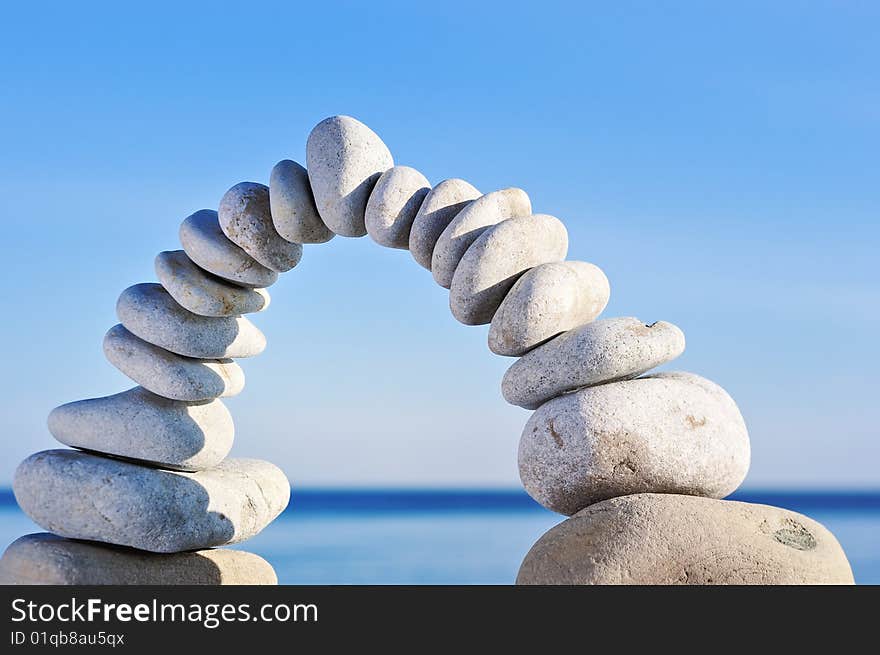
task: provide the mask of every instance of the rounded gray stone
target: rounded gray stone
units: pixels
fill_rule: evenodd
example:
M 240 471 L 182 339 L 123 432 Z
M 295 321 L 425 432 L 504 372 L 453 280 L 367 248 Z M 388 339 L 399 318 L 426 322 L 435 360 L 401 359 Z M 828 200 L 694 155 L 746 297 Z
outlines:
M 25 585 L 277 585 L 277 577 L 271 565 L 259 556 L 248 552 L 229 549 L 210 549 L 176 553 L 149 553 L 129 548 L 66 539 L 49 533 L 37 533 L 20 537 L 7 548 L 0 560 L 0 584 Z
M 225 317 L 263 311 L 269 306 L 270 296 L 266 290 L 241 287 L 211 275 L 192 262 L 183 250 L 160 252 L 155 259 L 154 266 L 159 281 L 177 303 L 185 309 L 200 316 Z
M 220 317 L 204 317 L 182 308 L 161 285 L 154 283 L 142 283 L 126 288 L 117 300 L 116 311 L 122 325 L 134 335 L 150 343 L 182 356 L 205 359 L 240 358 L 255 356 L 265 349 L 266 339 L 260 330 L 246 318 L 240 316 Z
M 428 192 L 417 212 L 411 227 L 408 246 L 413 258 L 423 267 L 431 271 L 433 253 L 437 240 L 456 215 L 481 194 L 477 189 L 464 180 L 453 178 L 442 181 Z
M 65 404 L 53 409 L 48 418 L 48 430 L 60 442 L 73 447 L 120 457 L 144 461 L 165 468 L 188 471 L 210 468 L 220 463 L 228 454 L 233 444 L 234 428 L 231 414 L 220 400 L 206 401 L 196 403 L 171 400 L 157 395 L 141 387 L 135 387 L 124 392 L 105 397 L 82 400 Z
M 506 356 L 521 356 L 557 335 L 592 321 L 603 311 L 610 297 L 610 286 L 607 278 L 600 268 L 587 262 L 564 261 L 543 264 L 535 267 L 523 274 L 515 283 L 498 308 L 492 320 L 488 336 L 489 349 L 496 354 Z
M 805 516 L 785 509 L 763 505 L 668 494 L 640 494 L 607 500 L 588 507 L 551 529 L 536 542 L 523 560 L 516 584 L 573 585 L 600 584 L 650 585 L 731 585 L 854 584 L 853 575 L 845 554 L 834 535 L 819 523 Z
M 284 272 L 296 267 L 302 256 L 302 245 L 285 240 L 276 231 L 270 209 L 269 188 L 261 184 L 250 182 L 243 182 L 234 186 L 226 192 L 221 200 L 218 211 L 218 218 L 222 231 L 230 240 L 241 248 L 262 265 L 276 272 Z
M 278 273 L 262 265 L 226 237 L 220 226 L 217 211 L 207 210 L 198 211 L 188 217 L 182 222 L 179 232 L 180 241 L 188 257 L 199 267 L 212 274 L 244 287 L 263 288 L 272 285 L 278 278 Z
M 279 468 L 267 462 L 248 459 L 226 459 L 214 468 L 192 473 L 166 471 L 73 450 L 51 450 L 34 454 L 19 465 L 14 476 L 13 488 L 18 504 L 27 515 L 45 530 L 66 538 L 96 541 L 163 553 L 193 550 L 237 543 L 257 534 L 287 506 L 290 490 L 289 483 Z
M 374 241 L 382 246 L 401 249 L 408 249 L 410 231 L 417 212 L 430 189 L 430 185 L 425 176 L 415 169 L 405 166 L 394 166 L 383 173 L 370 194 L 365 211 L 365 226 L 368 233 Z
M 568 331 L 533 349 L 511 365 L 502 379 L 502 394 L 507 402 L 529 409 L 535 409 L 545 402 L 568 391 L 611 381 L 635 377 L 659 365 L 678 357 L 685 349 L 685 337 L 681 330 L 673 324 L 661 321 L 648 325 L 633 317 L 599 319 Z
M 542 214 L 507 219 L 485 230 L 467 250 L 456 268 L 450 289 L 450 309 L 457 320 L 467 325 L 479 325 L 491 322 L 496 311 L 519 276 L 532 267 L 545 263 L 563 260 L 567 254 L 568 240 L 566 227 L 555 217 Z
M 233 361 L 228 359 L 216 360 L 201 360 L 181 356 L 149 343 L 137 337 L 120 325 L 115 325 L 105 335 L 103 346 L 104 353 L 108 361 L 133 381 L 156 394 L 173 400 L 192 401 L 202 401 L 237 395 L 244 388 L 245 380 L 243 370 Z
M 358 237 L 366 235 L 365 214 L 368 199 L 381 174 L 394 165 L 391 153 L 378 136 L 364 124 L 349 116 L 334 116 L 321 121 L 311 132 L 307 141 L 306 152 L 307 166 L 310 183 L 319 214 L 324 223 L 336 234 L 349 237 Z
M 335 235 L 323 222 L 319 216 L 309 182 L 307 170 L 296 162 L 289 160 L 281 160 L 271 171 L 269 188 L 270 206 L 273 224 L 279 235 L 287 241 L 304 244 L 314 244 L 327 242 Z
M 529 419 L 520 438 L 518 461 L 521 480 L 528 493 L 538 502 L 552 511 L 570 515 L 593 503 L 613 497 L 642 492 L 675 493 L 721 498 L 731 493 L 740 485 L 749 468 L 750 446 L 745 423 L 735 403 L 721 387 L 699 376 L 688 373 L 661 373 L 655 375 L 591 387 L 553 399 L 540 407 Z
M 432 252 L 431 270 L 435 281 L 441 286 L 447 289 L 451 286 L 455 270 L 465 253 L 478 237 L 489 227 L 506 219 L 531 215 L 531 204 L 527 194 L 522 189 L 508 188 L 486 194 L 467 204 L 449 223 L 437 239 Z

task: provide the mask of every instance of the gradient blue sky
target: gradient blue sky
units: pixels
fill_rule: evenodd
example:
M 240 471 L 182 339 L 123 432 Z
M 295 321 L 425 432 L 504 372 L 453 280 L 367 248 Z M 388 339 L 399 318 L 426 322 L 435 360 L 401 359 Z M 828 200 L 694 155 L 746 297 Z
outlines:
M 154 279 L 152 260 L 159 250 L 177 248 L 178 222 L 195 209 L 216 206 L 225 189 L 242 180 L 266 181 L 272 165 L 282 157 L 303 161 L 305 138 L 316 121 L 335 113 L 353 114 L 379 132 L 400 163 L 418 167 L 433 182 L 461 176 L 485 191 L 515 184 L 529 191 L 536 211 L 558 215 L 570 228 L 570 258 L 596 262 L 611 279 L 612 299 L 606 314 L 674 321 L 686 331 L 689 349 L 671 368 L 691 369 L 724 385 L 737 400 L 750 428 L 753 451 L 749 487 L 878 487 L 880 448 L 876 373 L 880 299 L 877 266 L 880 154 L 880 5 L 873 2 L 760 2 L 470 3 L 437 3 L 118 3 L 7 4 L 0 30 L 0 210 L 4 231 L 2 423 L 5 446 L 0 484 L 28 452 L 56 446 L 45 428 L 45 415 L 58 403 L 125 390 L 131 384 L 102 358 L 101 336 L 115 322 L 114 301 L 124 286 Z M 238 425 L 234 454 L 270 459 L 283 467 L 294 484 L 516 486 L 516 446 L 528 412 L 504 404 L 498 386 L 509 360 L 488 353 L 485 327 L 462 327 L 447 312 L 447 294 L 403 251 L 386 250 L 365 239 L 337 238 L 327 245 L 306 247 L 302 263 L 272 288 L 273 307 L 254 319 L 270 340 L 265 355 L 245 362 L 247 390 L 228 402 Z

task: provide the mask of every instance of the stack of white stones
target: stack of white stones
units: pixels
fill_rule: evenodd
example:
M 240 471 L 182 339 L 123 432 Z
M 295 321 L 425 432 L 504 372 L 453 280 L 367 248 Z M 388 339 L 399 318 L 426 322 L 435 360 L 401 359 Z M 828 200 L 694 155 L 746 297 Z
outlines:
M 237 395 L 244 387 L 244 373 L 234 360 L 262 353 L 267 339 L 243 314 L 262 311 L 270 304 L 266 288 L 299 262 L 303 246 L 280 239 L 272 226 L 267 186 L 245 183 L 232 188 L 221 201 L 219 212 L 202 210 L 186 218 L 179 229 L 183 250 L 162 252 L 154 260 L 159 283 L 138 284 L 123 290 L 116 304 L 119 323 L 106 333 L 103 351 L 110 362 L 139 386 L 112 396 L 79 401 L 56 408 L 49 416 L 48 427 L 57 440 L 78 450 L 49 450 L 30 456 L 17 469 L 13 486 L 18 503 L 33 520 L 52 534 L 26 535 L 11 545 L 0 562 L 0 580 L 17 583 L 84 584 L 275 584 L 275 572 L 265 560 L 251 553 L 214 547 L 238 543 L 258 533 L 287 507 L 291 486 L 281 470 L 266 461 L 226 458 L 233 444 L 233 419 L 220 398 Z
M 225 458 L 232 443 L 232 420 L 219 398 L 240 393 L 245 379 L 234 359 L 261 353 L 266 339 L 242 314 L 264 310 L 270 298 L 264 289 L 299 262 L 303 245 L 368 234 L 382 246 L 405 249 L 448 291 L 451 314 L 465 325 L 489 324 L 490 351 L 517 359 L 504 376 L 502 390 L 506 401 L 534 411 L 520 440 L 519 468 L 526 491 L 543 506 L 571 517 L 543 536 L 524 559 L 517 582 L 552 584 L 617 583 L 852 583 L 849 565 L 834 536 L 812 520 L 784 509 L 720 500 L 738 487 L 749 468 L 749 436 L 736 404 L 721 387 L 693 373 L 646 373 L 684 352 L 683 331 L 668 322 L 645 323 L 634 318 L 597 319 L 610 298 L 609 280 L 593 263 L 566 260 L 569 242 L 565 226 L 554 216 L 534 213 L 527 193 L 514 187 L 483 194 L 461 178 L 442 181 L 433 188 L 417 169 L 396 165 L 378 135 L 353 118 L 338 115 L 321 122 L 308 137 L 306 167 L 285 159 L 272 169 L 269 186 L 247 182 L 229 189 L 216 212 L 203 210 L 185 219 L 180 232 L 183 251 L 161 253 L 155 262 L 159 284 L 139 284 L 124 291 L 117 305 L 120 322 L 105 337 L 107 358 L 140 386 L 117 395 L 61 406 L 50 415 L 49 428 L 59 441 L 79 449 L 37 453 L 18 467 L 14 487 L 19 504 L 35 521 L 55 535 L 32 535 L 15 542 L 0 561 L 0 572 L 8 581 L 69 583 L 140 582 L 273 582 L 271 567 L 253 554 L 211 548 L 237 542 L 257 533 L 287 506 L 289 489 L 285 476 L 270 463 Z

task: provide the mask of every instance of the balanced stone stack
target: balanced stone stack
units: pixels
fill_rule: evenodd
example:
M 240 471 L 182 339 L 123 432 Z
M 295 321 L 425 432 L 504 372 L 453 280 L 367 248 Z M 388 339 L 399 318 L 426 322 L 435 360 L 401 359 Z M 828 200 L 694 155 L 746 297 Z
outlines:
M 291 492 L 287 478 L 275 465 L 259 460 L 226 458 L 233 444 L 234 420 L 220 398 L 237 395 L 244 387 L 244 374 L 235 360 L 263 352 L 267 339 L 243 314 L 261 311 L 269 305 L 267 287 L 299 261 L 303 246 L 282 240 L 272 227 L 266 186 L 248 184 L 235 186 L 223 197 L 219 212 L 203 210 L 185 219 L 179 231 L 183 249 L 158 254 L 154 264 L 159 283 L 138 284 L 124 290 L 115 305 L 120 323 L 108 331 L 103 342 L 106 359 L 139 385 L 116 395 L 70 403 L 50 412 L 48 428 L 57 440 L 78 450 L 49 450 L 32 455 L 19 466 L 14 479 L 14 493 L 23 511 L 49 532 L 22 537 L 9 547 L 0 562 L 0 582 L 34 584 L 275 584 L 273 567 L 254 553 L 214 547 L 237 543 L 255 535 L 285 509 Z
M 498 355 L 518 358 L 504 375 L 501 392 L 508 402 L 534 411 L 520 436 L 519 467 L 524 487 L 537 502 L 570 518 L 546 533 L 526 555 L 517 580 L 523 584 L 852 583 L 850 567 L 835 537 L 814 521 L 785 509 L 721 500 L 741 484 L 750 462 L 749 434 L 736 404 L 721 387 L 693 373 L 648 373 L 684 352 L 685 337 L 676 325 L 628 318 L 597 319 L 611 296 L 607 277 L 592 263 L 566 260 L 569 239 L 564 224 L 553 216 L 534 212 L 528 194 L 514 187 L 483 193 L 462 179 L 447 179 L 433 187 L 418 170 L 394 164 L 389 148 L 367 127 L 351 117 L 337 116 L 320 122 L 308 137 L 305 167 L 285 159 L 271 171 L 269 186 L 247 182 L 229 189 L 216 212 L 203 210 L 185 219 L 180 232 L 183 251 L 161 253 L 155 262 L 159 284 L 139 284 L 124 291 L 117 306 L 120 322 L 104 338 L 107 358 L 140 386 L 115 396 L 64 405 L 50 415 L 50 430 L 61 442 L 79 449 L 41 452 L 25 461 L 15 475 L 15 494 L 22 508 L 51 534 L 25 536 L 10 547 L 0 563 L 0 574 L 11 581 L 71 583 L 134 582 L 272 582 L 271 567 L 253 554 L 212 548 L 238 542 L 259 531 L 286 507 L 289 489 L 282 472 L 267 462 L 225 459 L 232 441 L 232 420 L 219 398 L 240 393 L 245 379 L 234 359 L 256 355 L 266 346 L 262 334 L 243 314 L 264 310 L 270 299 L 264 289 L 299 262 L 303 245 L 367 235 L 384 247 L 406 249 L 448 291 L 452 316 L 465 325 L 489 325 L 488 348 Z

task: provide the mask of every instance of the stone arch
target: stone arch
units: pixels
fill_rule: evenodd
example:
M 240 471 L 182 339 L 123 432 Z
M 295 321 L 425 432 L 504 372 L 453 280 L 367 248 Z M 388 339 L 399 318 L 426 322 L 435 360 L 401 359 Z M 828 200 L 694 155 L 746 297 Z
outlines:
M 519 582 L 733 582 L 852 581 L 850 570 L 833 536 L 816 523 L 785 510 L 744 508 L 721 499 L 736 489 L 746 474 L 750 457 L 747 429 L 735 402 L 719 386 L 693 373 L 648 373 L 684 351 L 685 335 L 674 324 L 626 318 L 599 319 L 611 292 L 605 273 L 589 262 L 567 261 L 568 237 L 564 223 L 552 215 L 534 212 L 527 192 L 513 187 L 483 193 L 462 179 L 447 179 L 434 186 L 415 168 L 395 165 L 390 151 L 375 133 L 354 118 L 336 115 L 317 124 L 307 140 L 306 166 L 284 159 L 271 170 L 269 185 L 243 181 L 229 189 L 215 210 L 201 210 L 184 219 L 180 229 L 181 249 L 159 253 L 155 263 L 157 281 L 124 289 L 116 304 L 119 321 L 103 340 L 106 358 L 138 386 L 111 396 L 74 402 L 52 410 L 48 428 L 59 441 L 74 448 L 36 452 L 18 467 L 13 488 L 21 508 L 50 534 L 28 535 L 11 545 L 0 562 L 0 575 L 5 581 L 31 583 L 274 582 L 272 567 L 254 554 L 213 548 L 241 542 L 267 526 L 288 505 L 290 486 L 281 470 L 266 461 L 227 458 L 235 428 L 222 399 L 242 392 L 245 376 L 235 360 L 260 354 L 266 343 L 261 331 L 244 315 L 265 310 L 271 302 L 267 288 L 301 260 L 304 245 L 367 235 L 383 247 L 407 249 L 448 293 L 451 313 L 464 325 L 489 325 L 488 346 L 496 354 L 516 358 L 501 381 L 504 399 L 533 411 L 520 440 L 519 467 L 524 487 L 535 500 L 553 511 L 573 516 L 539 541 L 523 562 Z M 716 526 L 727 525 L 735 540 L 711 542 Z M 651 552 L 650 544 L 664 543 L 664 557 Z M 696 544 L 687 535 L 706 533 L 704 541 Z

